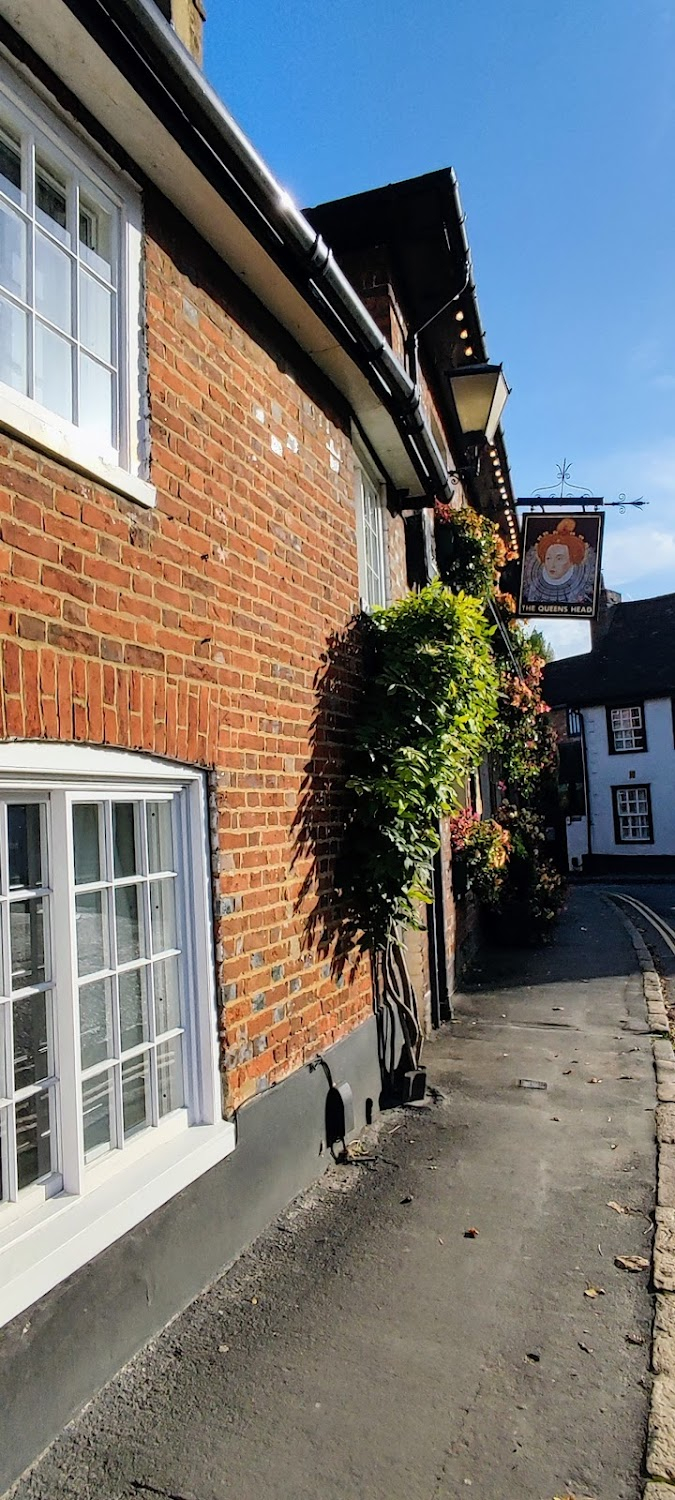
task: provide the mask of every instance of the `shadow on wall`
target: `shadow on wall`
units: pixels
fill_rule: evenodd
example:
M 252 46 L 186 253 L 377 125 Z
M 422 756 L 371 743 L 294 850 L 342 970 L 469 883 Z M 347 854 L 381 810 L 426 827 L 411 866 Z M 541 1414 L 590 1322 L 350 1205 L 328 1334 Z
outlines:
M 303 877 L 294 902 L 295 912 L 304 914 L 304 946 L 329 962 L 331 975 L 336 982 L 352 979 L 365 956 L 358 948 L 360 927 L 353 909 L 342 895 L 341 871 L 348 856 L 348 836 L 356 802 L 346 786 L 359 718 L 359 707 L 367 690 L 370 623 L 367 616 L 357 614 L 346 627 L 329 638 L 314 679 L 315 705 L 310 734 L 311 751 L 293 824 L 294 847 L 291 864 Z M 371 957 L 372 984 L 375 1006 L 382 1091 L 378 1102 L 380 1109 L 400 1099 L 403 1076 L 412 1063 L 399 1008 L 384 979 L 381 960 Z
M 305 770 L 299 804 L 292 827 L 294 837 L 293 868 L 306 866 L 295 902 L 295 910 L 305 914 L 304 948 L 316 950 L 321 958 L 329 960 L 333 979 L 341 979 L 348 967 L 352 977 L 362 958 L 355 950 L 357 927 L 341 896 L 340 866 L 344 856 L 345 836 L 355 804 L 345 784 L 348 775 L 347 758 L 353 745 L 359 705 L 364 692 L 364 660 L 368 624 L 362 615 L 356 615 L 343 630 L 330 636 L 314 679 L 315 706 L 310 733 L 311 754 Z

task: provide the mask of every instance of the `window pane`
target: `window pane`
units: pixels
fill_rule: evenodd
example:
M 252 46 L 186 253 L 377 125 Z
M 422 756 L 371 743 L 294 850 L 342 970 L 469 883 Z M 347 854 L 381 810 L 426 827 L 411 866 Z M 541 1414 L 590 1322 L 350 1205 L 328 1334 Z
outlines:
M 0 1098 L 8 1098 L 12 1092 L 12 1060 L 7 1054 L 8 1037 L 6 1027 L 6 1022 L 10 1012 L 5 1005 L 0 1005 Z
M 67 229 L 67 189 L 64 177 L 58 170 L 38 160 L 36 167 L 35 199 L 36 203 L 36 218 L 52 235 L 66 244 L 70 245 L 70 235 Z
M 9 872 L 9 884 L 11 889 L 36 889 L 42 885 L 41 823 L 40 806 L 36 804 L 9 804 L 7 810 L 8 824 Z
M 160 953 L 177 947 L 175 897 L 175 881 L 171 877 L 161 881 L 151 881 L 150 886 L 150 899 L 153 953 Z
M 44 936 L 44 922 L 43 903 L 41 899 L 11 902 L 9 910 L 12 980 L 13 990 L 31 987 L 45 981 Z
M 155 1002 L 155 1017 L 156 1033 L 160 1035 L 181 1026 L 179 974 L 179 961 L 176 957 L 159 961 L 153 967 Z
M 73 806 L 73 823 L 75 883 L 80 884 L 94 883 L 100 880 L 99 817 L 99 808 L 97 804 L 78 803 Z
M 82 1083 L 83 1128 L 84 1140 L 84 1160 L 88 1163 L 112 1149 L 111 1119 L 113 1115 L 111 1103 L 112 1074 L 104 1073 Z
M 102 979 L 89 984 L 81 985 L 79 992 L 81 1065 L 85 1070 L 111 1057 L 113 1052 L 112 1021 L 112 1013 L 110 983 Z
M 112 332 L 113 301 L 111 292 L 84 271 L 80 270 L 80 341 L 83 346 L 109 364 L 113 361 Z
M 151 1124 L 150 1105 L 149 1060 L 147 1053 L 133 1058 L 122 1064 L 122 1086 L 124 1131 L 125 1139 Z
M 117 803 L 113 807 L 114 874 L 116 879 L 135 876 L 138 872 L 137 861 L 135 815 L 135 807 L 133 803 Z
M 67 253 L 38 232 L 35 241 L 35 309 L 50 322 L 67 333 L 72 333 L 72 261 Z
M 112 281 L 112 216 L 99 206 L 94 204 L 81 195 L 79 222 L 80 258 L 82 262 L 90 267 L 106 280 Z
M 22 300 L 26 301 L 26 256 L 27 228 L 24 220 L 9 207 L 0 202 L 0 283 L 14 295 Z
M 69 342 L 37 321 L 35 332 L 35 399 L 52 412 L 69 421 L 73 420 L 72 376 L 72 347 Z
M 19 140 L 3 128 L 0 132 L 0 191 L 17 203 L 23 203 L 22 182 L 21 148 Z
M 147 1018 L 147 1006 L 145 1000 L 145 977 L 140 970 L 132 970 L 119 975 L 119 994 L 121 1045 L 122 1053 L 141 1044 L 148 1037 Z
M 27 314 L 0 296 L 0 381 L 27 395 Z
M 158 1046 L 157 1053 L 159 1097 L 159 1113 L 161 1117 L 183 1106 L 184 1100 L 182 1061 L 182 1041 L 180 1036 Z
M 102 897 L 101 891 L 76 895 L 76 927 L 79 975 L 84 975 L 100 971 L 107 967 L 105 948 Z
M 117 446 L 117 438 L 113 404 L 114 388 L 114 378 L 112 373 L 82 353 L 79 362 L 80 377 L 79 400 L 79 426 L 106 451 Z
M 48 1077 L 52 1071 L 48 1052 L 46 998 L 43 993 L 15 1003 L 13 1007 L 15 1086 L 17 1091 L 34 1084 Z
M 167 802 L 152 802 L 147 804 L 148 857 L 150 873 L 174 870 L 172 819 L 172 803 Z
M 118 964 L 132 962 L 141 956 L 140 940 L 139 902 L 138 886 L 133 885 L 120 887 L 115 890 L 115 902 Z
M 48 1092 L 44 1091 L 30 1097 L 16 1106 L 17 1162 L 19 1190 L 25 1188 L 50 1173 L 52 1167 L 50 1117 Z

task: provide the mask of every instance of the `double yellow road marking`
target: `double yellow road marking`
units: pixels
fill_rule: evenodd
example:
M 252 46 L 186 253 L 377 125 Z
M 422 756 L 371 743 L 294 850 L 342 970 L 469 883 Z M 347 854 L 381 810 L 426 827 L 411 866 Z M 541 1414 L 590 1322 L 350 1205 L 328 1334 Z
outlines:
M 635 897 L 612 891 L 612 899 L 626 902 L 644 917 L 654 928 L 662 938 L 671 952 L 675 955 L 675 931 L 664 918 Z

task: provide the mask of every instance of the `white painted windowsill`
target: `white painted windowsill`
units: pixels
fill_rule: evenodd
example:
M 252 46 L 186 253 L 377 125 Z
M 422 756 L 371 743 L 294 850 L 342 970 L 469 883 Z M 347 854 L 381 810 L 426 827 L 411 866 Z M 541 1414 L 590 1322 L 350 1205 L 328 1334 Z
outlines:
M 22 1233 L 17 1222 L 17 1237 L 0 1252 L 0 1326 L 4 1325 L 109 1246 L 232 1152 L 235 1146 L 235 1126 L 222 1120 L 214 1125 L 193 1126 L 165 1141 L 99 1183 L 79 1198 L 63 1192 L 45 1202 L 40 1216 Z
M 69 424 L 46 420 L 34 404 L 13 398 L 5 386 L 0 393 L 0 430 L 24 441 L 32 447 L 53 457 L 85 476 L 127 498 L 148 507 L 156 506 L 156 488 L 146 480 L 99 455 L 89 448 L 81 433 Z

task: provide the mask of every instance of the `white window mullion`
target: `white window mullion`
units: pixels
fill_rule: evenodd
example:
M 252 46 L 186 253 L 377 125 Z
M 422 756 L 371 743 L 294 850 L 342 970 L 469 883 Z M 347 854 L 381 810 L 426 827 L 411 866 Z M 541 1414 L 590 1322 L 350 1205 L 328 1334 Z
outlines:
M 136 820 L 140 872 L 143 878 L 140 888 L 139 912 L 142 925 L 142 952 L 151 960 L 152 950 L 152 924 L 146 804 L 145 799 L 138 804 Z M 152 1126 L 159 1124 L 159 1093 L 156 1040 L 156 1025 L 154 995 L 154 974 L 152 962 L 148 962 L 144 970 L 145 996 L 147 1007 L 147 1044 L 150 1080 L 150 1109 Z
M 78 971 L 74 894 L 74 859 L 72 825 L 72 799 L 67 791 L 54 791 L 50 797 L 51 830 L 50 869 L 52 873 L 53 902 L 53 960 L 57 988 L 56 1023 L 60 1064 L 60 1099 L 62 1172 L 64 1191 L 78 1195 L 83 1189 L 84 1143 L 81 1096 L 80 1020 L 77 977 Z
M 124 1148 L 124 1132 L 121 1053 L 122 1047 L 118 968 L 117 938 L 114 877 L 114 835 L 112 801 L 108 797 L 103 805 L 104 837 L 102 851 L 103 868 L 102 873 L 107 883 L 103 896 L 104 923 L 107 929 L 107 956 L 112 975 L 111 983 L 113 1042 L 112 1093 L 111 1146 L 120 1150 Z
M 27 235 L 26 297 L 28 309 L 27 342 L 27 393 L 29 398 L 33 398 L 35 390 L 35 318 L 34 314 L 35 302 L 35 168 L 36 152 L 34 136 L 30 133 L 23 138 L 23 168 L 25 175 L 26 209 L 29 221 Z
M 72 356 L 73 422 L 78 427 L 80 422 L 80 288 L 79 261 L 79 185 L 74 172 L 68 180 L 68 218 L 71 225 L 71 234 L 73 254 L 71 265 L 71 282 L 72 316 L 71 332 L 73 337 Z

